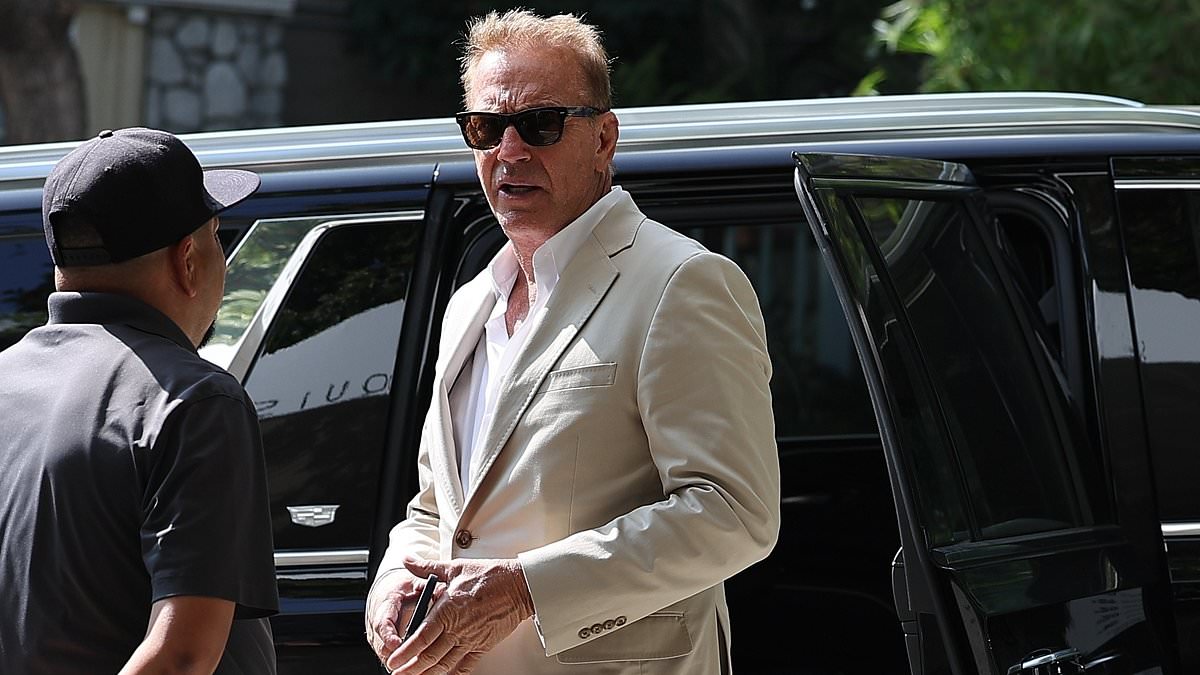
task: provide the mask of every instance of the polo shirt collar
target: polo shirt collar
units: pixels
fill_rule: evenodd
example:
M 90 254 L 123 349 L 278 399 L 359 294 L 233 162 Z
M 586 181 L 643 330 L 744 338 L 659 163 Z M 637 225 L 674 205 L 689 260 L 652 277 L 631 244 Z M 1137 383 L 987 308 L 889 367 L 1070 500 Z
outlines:
M 62 324 L 123 324 L 168 339 L 195 353 L 196 348 L 180 327 L 172 320 L 155 308 L 134 298 L 118 294 L 95 292 L 53 292 L 48 299 L 49 325 Z

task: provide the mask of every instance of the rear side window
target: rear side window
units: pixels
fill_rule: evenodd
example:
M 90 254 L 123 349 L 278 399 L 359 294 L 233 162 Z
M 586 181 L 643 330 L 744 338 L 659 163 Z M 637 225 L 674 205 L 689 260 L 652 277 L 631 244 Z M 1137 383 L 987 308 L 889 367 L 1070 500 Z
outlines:
M 693 194 L 651 199 L 635 188 L 632 192 L 646 215 L 702 243 L 706 248 L 732 259 L 747 275 L 755 289 L 765 318 L 768 347 L 774 370 L 771 383 L 777 435 L 780 440 L 832 436 L 877 436 L 877 429 L 859 362 L 840 305 L 800 206 L 787 185 L 786 192 L 755 194 L 749 190 L 723 195 L 715 190 L 711 197 L 697 199 Z
M 1132 305 L 1135 321 L 1146 414 L 1153 451 L 1161 519 L 1196 521 L 1200 508 L 1195 495 L 1194 478 L 1200 474 L 1200 453 L 1196 453 L 1196 440 L 1200 435 L 1200 359 L 1200 191 L 1193 189 L 1130 189 L 1117 192 L 1121 222 L 1129 263 Z
M 878 433 L 858 360 L 841 310 L 815 244 L 800 213 L 796 219 L 767 218 L 760 221 L 736 222 L 719 227 L 692 227 L 682 232 L 735 261 L 747 274 L 755 289 L 763 311 L 773 366 L 772 393 L 779 438 Z
M 313 248 L 263 342 L 261 353 L 246 380 L 246 387 L 258 410 L 268 465 L 276 549 L 365 547 L 368 543 L 388 412 L 389 390 L 421 221 L 410 220 L 348 224 L 328 229 Z

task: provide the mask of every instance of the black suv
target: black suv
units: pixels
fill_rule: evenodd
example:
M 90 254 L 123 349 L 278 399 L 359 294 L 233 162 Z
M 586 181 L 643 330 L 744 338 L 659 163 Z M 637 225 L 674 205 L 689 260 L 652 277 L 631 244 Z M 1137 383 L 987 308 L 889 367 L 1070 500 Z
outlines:
M 775 376 L 772 384 L 783 481 L 783 530 L 774 555 L 729 582 L 736 671 L 743 674 L 1176 673 L 1200 671 L 1200 496 L 1190 488 L 1200 477 L 1200 203 L 1200 115 L 1103 97 L 1053 94 L 980 94 L 623 109 L 616 178 L 647 214 L 739 262 L 755 285 L 766 317 Z M 487 206 L 455 124 L 445 120 L 204 134 L 184 137 L 207 167 L 248 167 L 264 177 L 261 192 L 222 218 L 231 264 L 215 342 L 203 353 L 241 378 L 259 408 L 268 460 L 282 613 L 274 623 L 282 673 L 378 673 L 378 665 L 364 643 L 361 613 L 370 573 L 414 488 L 417 439 L 429 394 L 441 312 L 454 289 L 480 271 L 504 240 Z M 0 149 L 0 348 L 43 321 L 51 272 L 40 229 L 40 185 L 52 165 L 71 144 Z

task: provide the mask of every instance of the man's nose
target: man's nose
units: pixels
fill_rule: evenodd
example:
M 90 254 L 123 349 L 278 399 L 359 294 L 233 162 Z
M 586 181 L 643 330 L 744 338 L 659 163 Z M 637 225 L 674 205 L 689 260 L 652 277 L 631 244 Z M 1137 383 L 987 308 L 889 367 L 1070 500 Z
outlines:
M 528 144 L 522 139 L 514 125 L 510 125 L 504 130 L 499 144 L 496 149 L 496 159 L 506 163 L 510 163 L 528 160 L 530 156 L 530 149 Z

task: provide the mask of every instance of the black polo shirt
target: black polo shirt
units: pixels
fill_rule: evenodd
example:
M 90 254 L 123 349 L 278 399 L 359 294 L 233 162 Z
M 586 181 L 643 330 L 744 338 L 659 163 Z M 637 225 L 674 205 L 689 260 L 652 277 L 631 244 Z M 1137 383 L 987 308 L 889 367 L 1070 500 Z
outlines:
M 263 452 L 254 407 L 235 377 L 200 357 L 180 328 L 160 312 L 127 296 L 95 293 L 54 293 L 49 299 L 49 324 L 30 331 L 19 343 L 0 353 L 0 674 L 73 674 L 117 673 L 144 637 L 153 601 L 180 595 L 217 597 L 237 603 L 234 625 L 219 673 L 274 673 L 274 653 L 266 617 L 278 609 Z

